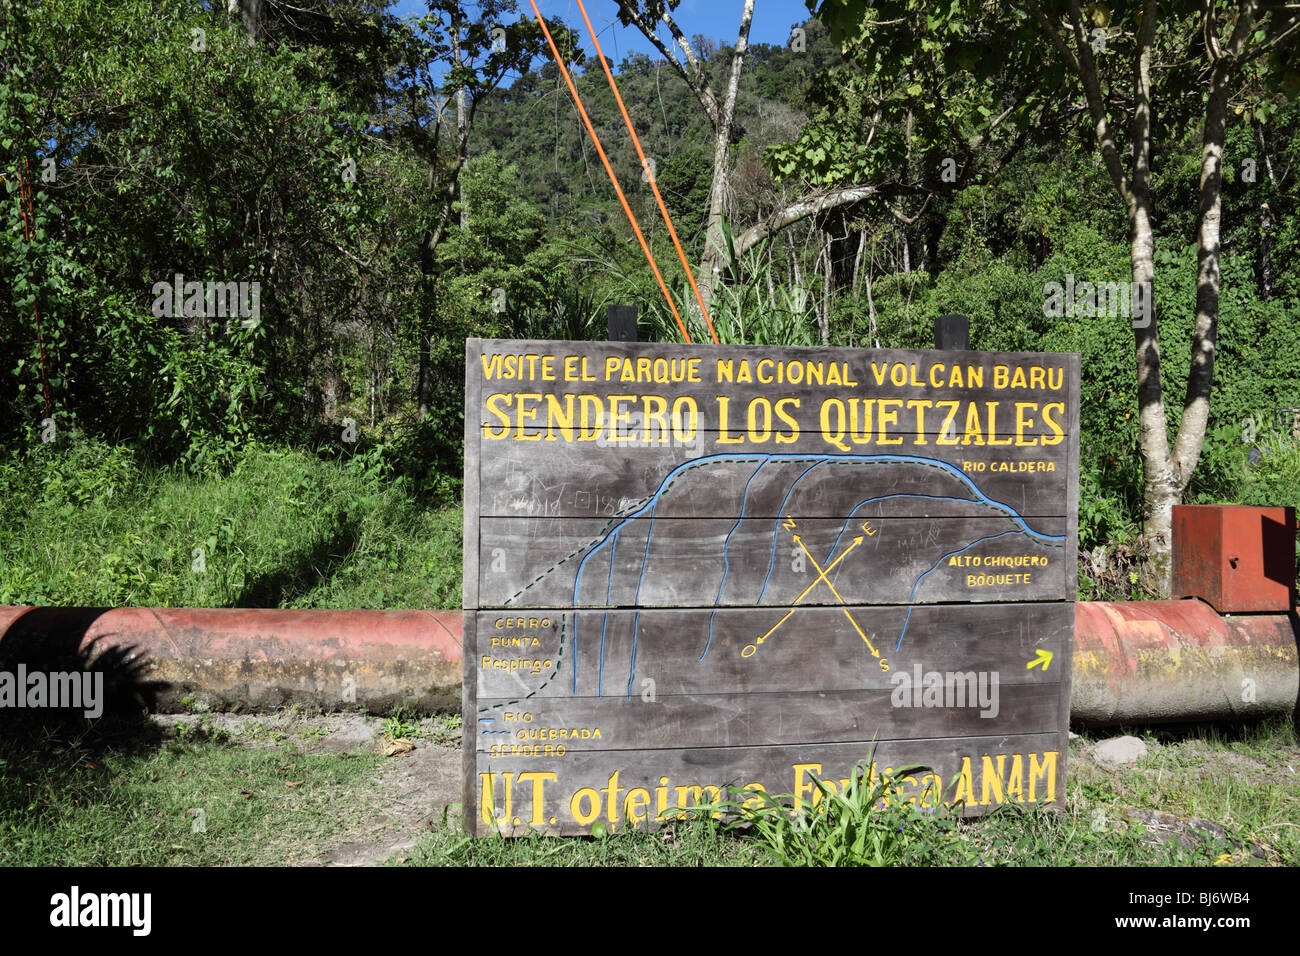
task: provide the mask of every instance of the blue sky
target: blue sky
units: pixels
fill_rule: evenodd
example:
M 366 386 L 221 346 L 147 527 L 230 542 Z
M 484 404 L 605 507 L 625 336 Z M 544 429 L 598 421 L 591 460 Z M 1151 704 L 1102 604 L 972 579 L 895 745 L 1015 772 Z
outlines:
M 682 0 L 672 16 L 687 37 L 699 34 L 728 43 L 734 42 L 744 0 Z M 611 0 L 583 0 L 604 52 L 613 64 L 618 64 L 630 51 L 639 51 L 658 58 L 659 53 L 633 28 L 624 28 L 617 20 L 617 5 Z M 809 14 L 803 0 L 756 0 L 750 36 L 751 43 L 785 44 L 788 40 L 791 26 L 808 18 Z M 575 0 L 537 0 L 539 9 L 548 18 L 559 17 L 585 38 L 586 30 Z M 398 0 L 389 7 L 398 16 L 415 16 L 428 12 L 423 0 Z M 520 12 L 532 15 L 528 0 L 517 0 Z M 582 44 L 589 54 L 593 52 L 587 38 Z

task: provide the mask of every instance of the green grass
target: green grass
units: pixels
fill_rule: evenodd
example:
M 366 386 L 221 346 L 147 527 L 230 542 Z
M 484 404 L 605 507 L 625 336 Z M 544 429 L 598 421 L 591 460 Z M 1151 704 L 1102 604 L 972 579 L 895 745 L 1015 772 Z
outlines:
M 673 823 L 656 832 L 624 831 L 600 837 L 557 838 L 531 834 L 513 838 L 492 836 L 469 840 L 461 827 L 457 810 L 444 815 L 440 825 L 414 848 L 392 863 L 414 866 L 746 866 L 763 864 L 762 850 L 751 841 L 727 833 L 710 821 L 685 821 Z
M 1166 742 L 1132 768 L 1104 769 L 1091 760 L 1087 736 L 1072 743 L 1065 804 L 1058 810 L 1025 810 L 1012 805 L 979 819 L 961 820 L 942 814 L 922 814 L 903 807 L 880 810 L 874 802 L 886 793 L 881 784 L 825 799 L 830 811 L 800 820 L 770 818 L 745 827 L 713 820 L 688 821 L 659 832 L 626 831 L 600 839 L 543 837 L 466 839 L 457 819 L 450 817 L 402 861 L 410 865 L 723 865 L 788 864 L 987 866 L 1128 866 L 1299 865 L 1300 849 L 1300 748 L 1293 723 L 1280 719 L 1233 728 L 1195 727 L 1190 735 L 1165 732 L 1148 740 Z M 1162 843 L 1136 813 L 1158 811 L 1173 815 L 1174 835 L 1186 834 L 1186 843 L 1173 839 Z M 1224 825 L 1223 837 L 1186 825 L 1187 817 Z
M 383 733 L 390 738 L 402 738 L 410 740 L 422 739 L 446 746 L 458 747 L 460 743 L 461 714 L 445 714 L 425 717 L 403 705 L 399 705 L 383 722 Z
M 223 734 L 200 731 L 182 732 L 158 746 L 87 751 L 76 743 L 52 738 L 29 740 L 22 750 L 7 740 L 0 758 L 0 865 L 78 866 L 165 865 L 285 865 L 309 861 L 331 846 L 366 812 L 363 804 L 348 801 L 370 786 L 380 758 L 375 753 L 303 754 L 290 742 L 274 749 L 232 741 Z
M 414 502 L 404 482 L 382 478 L 372 470 L 321 460 L 307 453 L 254 445 L 243 450 L 230 473 L 223 477 L 191 475 L 175 468 L 142 468 L 125 449 L 83 441 L 61 449 L 44 449 L 0 461 L 0 604 L 191 607 L 450 608 L 461 606 L 461 509 L 427 509 Z

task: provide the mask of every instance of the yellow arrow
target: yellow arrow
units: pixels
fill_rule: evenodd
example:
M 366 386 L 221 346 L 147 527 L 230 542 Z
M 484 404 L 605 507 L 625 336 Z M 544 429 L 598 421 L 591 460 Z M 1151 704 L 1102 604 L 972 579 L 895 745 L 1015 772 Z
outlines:
M 852 544 L 833 562 L 824 571 L 819 565 L 816 560 L 803 545 L 802 541 L 796 536 L 792 536 L 816 569 L 820 575 L 814 585 L 823 579 L 837 599 L 842 604 L 847 604 L 830 581 L 827 575 L 835 566 L 844 557 L 864 540 L 863 536 L 857 536 L 852 539 Z M 875 658 L 880 656 L 865 634 L 846 608 L 842 611 L 864 641 Z
M 863 540 L 861 536 L 855 537 L 851 545 L 823 570 L 818 564 L 804 545 L 800 536 L 794 533 L 792 540 L 801 548 L 818 571 L 818 576 L 792 603 L 797 606 L 819 582 L 825 579 L 834 594 L 835 590 L 826 576 L 847 554 Z M 787 614 L 762 636 L 755 641 L 755 645 L 760 645 L 794 613 L 795 608 L 791 607 Z M 863 633 L 859 627 L 859 634 Z M 871 647 L 869 640 L 867 647 Z M 840 603 L 844 603 L 842 597 Z M 854 622 L 855 629 L 858 626 Z M 867 639 L 863 635 L 864 642 Z M 838 592 L 835 597 L 839 598 Z
M 879 658 L 878 652 L 871 643 L 857 623 L 850 614 L 847 608 L 842 608 L 843 612 L 863 640 L 874 657 Z
M 1026 669 L 1031 669 L 1041 664 L 1044 672 L 1047 670 L 1053 658 L 1053 652 L 1040 648 L 1036 652 L 1036 658 L 1026 663 Z

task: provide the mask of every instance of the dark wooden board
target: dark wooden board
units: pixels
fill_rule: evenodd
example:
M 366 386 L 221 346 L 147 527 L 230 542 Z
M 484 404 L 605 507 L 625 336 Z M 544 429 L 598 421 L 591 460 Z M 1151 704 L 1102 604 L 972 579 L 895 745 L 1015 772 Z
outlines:
M 776 605 L 799 602 L 813 604 L 892 604 L 955 601 L 1055 600 L 1072 596 L 1074 583 L 1066 580 L 1064 559 L 1066 525 L 1065 518 L 1037 518 L 1033 525 L 1005 516 L 961 518 L 796 519 L 792 522 L 770 518 L 740 519 L 733 517 L 703 519 L 542 519 L 482 518 L 480 533 L 481 607 L 638 606 L 689 607 Z M 988 585 L 990 573 L 1000 584 Z
M 625 826 L 611 789 L 707 786 L 758 782 L 775 794 L 795 790 L 796 764 L 823 764 L 828 777 L 841 777 L 877 743 L 882 764 L 929 763 L 949 783 L 970 756 L 977 792 L 985 754 L 1029 775 L 1027 755 L 1049 753 L 1055 799 L 1063 797 L 1077 548 L 1078 356 L 890 350 L 798 349 L 472 340 L 467 343 L 465 574 L 465 815 L 472 831 L 590 833 L 592 801 L 602 800 L 601 821 Z M 500 799 L 508 776 L 523 806 L 545 789 L 546 799 L 516 819 L 503 805 L 484 818 L 480 784 L 492 778 Z M 537 355 L 521 375 L 485 378 L 483 355 Z M 758 381 L 779 367 L 821 382 Z M 986 694 L 973 705 L 952 692 L 969 679 Z M 672 369 L 697 372 L 693 381 L 655 380 Z M 963 812 L 985 813 L 999 801 L 979 802 Z
M 524 704 L 492 708 L 479 716 L 479 757 L 536 757 L 539 745 L 562 743 L 567 754 L 591 751 L 632 751 L 660 749 L 668 742 L 662 728 L 673 727 L 672 744 L 681 747 L 784 745 L 794 747 L 813 743 L 950 737 L 970 732 L 973 726 L 990 733 L 1049 733 L 1055 730 L 1058 687 L 1050 684 L 979 684 L 977 675 L 974 692 L 967 681 L 935 682 L 930 701 L 944 704 L 926 707 L 922 691 L 914 694 L 904 685 L 895 690 L 666 695 L 648 701 L 640 696 L 578 697 L 567 699 L 535 699 Z M 504 721 L 506 713 L 527 715 L 527 720 Z M 481 706 L 497 703 L 485 699 Z M 959 687 L 963 695 L 957 707 Z
M 641 698 L 649 690 L 656 697 L 710 693 L 765 694 L 787 691 L 891 690 L 894 675 L 920 664 L 924 670 L 999 672 L 1001 684 L 1059 682 L 1068 674 L 1068 649 L 1074 621 L 1074 604 L 1062 602 L 1043 604 L 938 605 L 907 607 L 665 609 L 547 612 L 478 612 L 479 649 L 470 675 L 484 708 L 500 708 L 502 702 L 603 695 Z M 1041 650 L 1054 655 L 1047 669 L 1026 667 Z M 530 663 L 501 667 L 494 662 L 511 660 Z
M 1064 443 L 1044 449 L 975 449 L 923 447 L 900 449 L 856 449 L 848 455 L 819 443 L 805 451 L 789 446 L 763 451 L 733 449 L 701 441 L 699 450 L 681 445 L 593 448 L 575 444 L 541 445 L 507 442 L 492 444 L 480 478 L 483 516 L 586 517 L 625 515 L 653 505 L 657 516 L 708 517 L 721 513 L 774 515 L 792 512 L 808 517 L 831 517 L 857 506 L 867 516 L 906 507 L 908 513 L 935 515 L 969 515 L 974 504 L 991 513 L 1017 513 L 1025 517 L 1064 515 L 1071 451 Z
M 931 806 L 935 801 L 923 790 L 934 787 L 948 804 L 960 795 L 963 801 L 954 808 L 969 815 L 984 814 L 1007 802 L 1028 808 L 1064 801 L 1065 754 L 1060 733 L 1002 735 L 970 735 L 958 738 L 822 743 L 793 746 L 671 748 L 626 752 L 578 752 L 524 759 L 480 759 L 478 772 L 466 788 L 465 823 L 472 832 L 517 835 L 530 830 L 567 835 L 590 834 L 595 823 L 616 831 L 636 816 L 638 826 L 653 826 L 661 794 L 668 819 L 678 808 L 709 807 L 716 801 L 755 799 L 756 791 L 731 795 L 727 789 L 759 784 L 768 794 L 798 796 L 805 806 L 814 799 L 813 773 L 841 788 L 854 766 L 874 756 L 877 775 L 920 764 L 928 768 L 903 781 L 901 797 Z M 645 790 L 645 800 L 628 791 Z

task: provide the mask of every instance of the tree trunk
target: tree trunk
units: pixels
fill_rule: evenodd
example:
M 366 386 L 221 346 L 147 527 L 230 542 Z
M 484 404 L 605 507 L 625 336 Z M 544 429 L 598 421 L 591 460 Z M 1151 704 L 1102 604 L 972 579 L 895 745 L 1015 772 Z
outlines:
M 706 242 L 697 280 L 697 285 L 705 307 L 711 309 L 718 271 L 725 256 L 722 223 L 723 212 L 729 189 L 729 174 L 728 153 L 737 95 L 754 7 L 754 0 L 745 0 L 737 40 L 732 57 L 731 70 L 724 99 L 714 119 L 715 134 L 713 153 L 713 172 L 710 190 L 710 201 L 706 232 Z
M 1155 30 L 1154 16 L 1149 16 L 1140 36 L 1133 67 L 1137 100 L 1132 122 L 1133 174 L 1129 190 L 1132 288 L 1140 291 L 1146 304 L 1145 315 L 1133 317 L 1139 412 L 1139 450 L 1144 465 L 1143 538 L 1146 561 L 1142 570 L 1145 586 L 1161 597 L 1168 597 L 1171 585 L 1172 506 L 1178 502 L 1182 489 L 1174 475 L 1170 455 L 1162 385 L 1158 324 L 1153 296 L 1154 254 L 1150 168 L 1152 109 L 1150 97 L 1150 52 Z M 1096 83 L 1095 71 L 1090 79 Z
M 865 230 L 859 230 L 859 241 L 855 255 L 854 262 L 852 280 L 852 290 L 855 297 L 858 291 L 860 268 L 862 257 L 865 246 Z
M 824 265 L 822 307 L 818 315 L 821 337 L 821 343 L 824 347 L 829 345 L 829 323 L 832 269 L 831 264 L 831 236 L 827 233 L 823 232 L 824 241 L 823 250 Z
M 1272 236 L 1274 217 L 1268 201 L 1260 204 L 1259 283 L 1262 300 L 1268 301 L 1271 297 L 1272 275 L 1272 265 L 1271 254 L 1273 241 Z M 1262 125 L 1256 125 L 1255 131 L 1267 177 L 1269 187 L 1267 191 L 1270 197 L 1276 195 L 1276 180 L 1271 160 L 1264 137 Z
M 458 142 L 463 141 L 467 134 L 466 89 L 462 86 L 457 90 L 456 99 L 456 111 Z M 454 60 L 458 68 L 463 66 L 463 54 L 461 44 L 461 29 L 458 14 L 453 20 L 452 39 L 452 45 Z M 465 202 L 463 180 L 457 179 L 458 199 L 461 205 L 459 220 L 460 228 L 468 229 L 468 212 Z
M 874 348 L 880 348 L 876 311 L 874 307 L 872 283 L 872 273 L 874 262 L 874 243 L 873 252 L 869 258 L 865 284 L 868 308 L 870 338 Z
M 247 41 L 250 46 L 254 44 L 261 31 L 264 17 L 264 0 L 227 0 L 227 14 L 239 16 L 247 34 Z
M 422 311 L 419 334 L 418 352 L 417 402 L 419 420 L 424 421 L 428 417 L 431 407 L 432 383 L 431 352 L 431 343 L 433 331 L 433 317 L 436 307 L 435 280 L 427 275 L 424 280 L 425 291 L 423 296 L 425 307 Z

